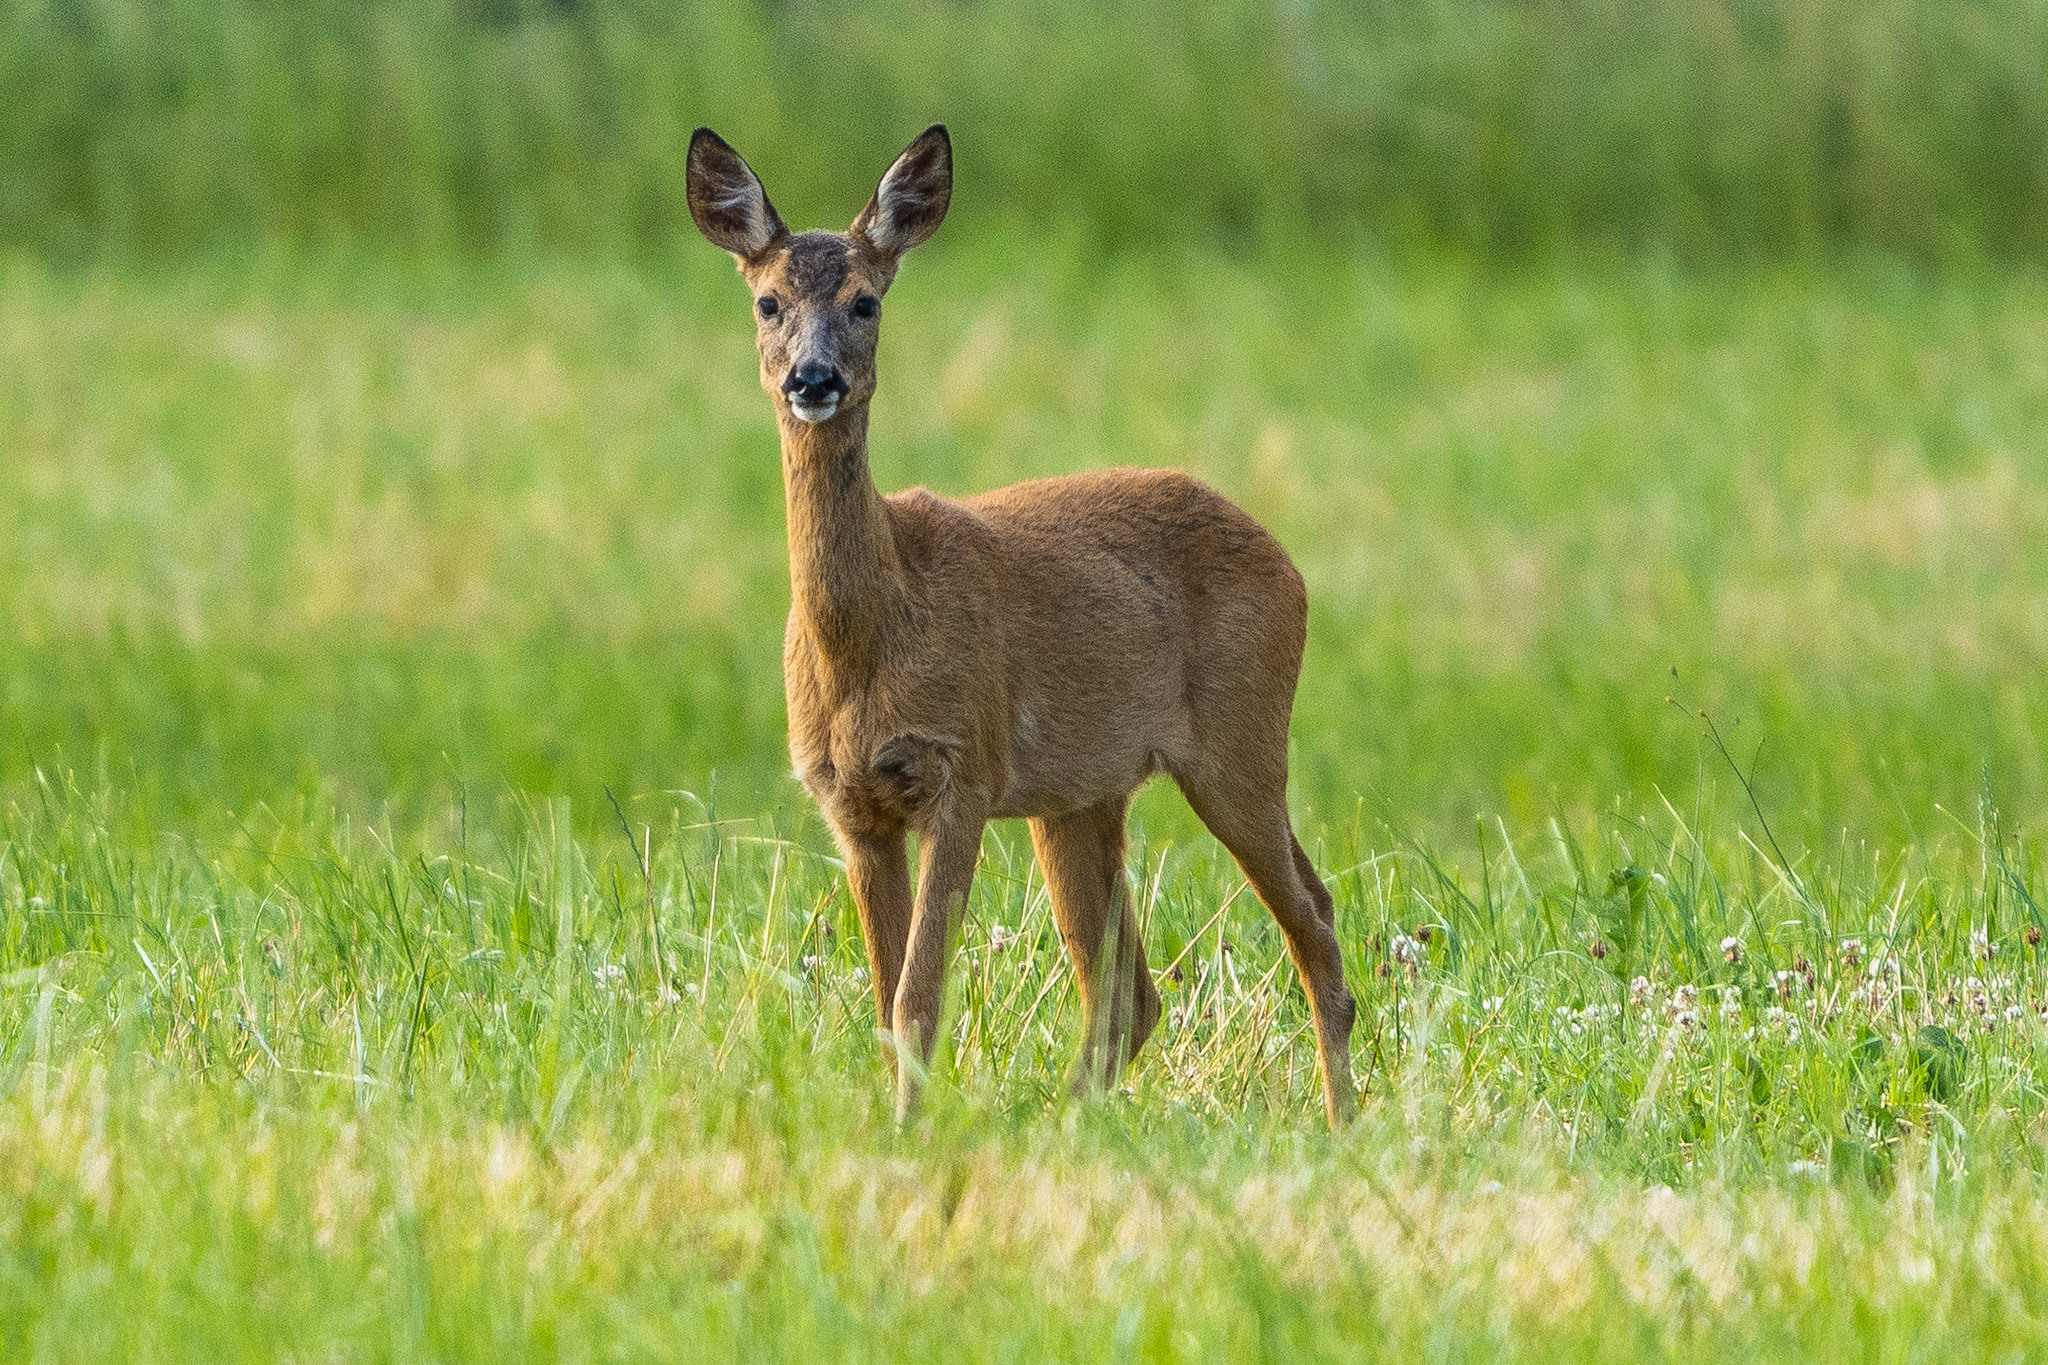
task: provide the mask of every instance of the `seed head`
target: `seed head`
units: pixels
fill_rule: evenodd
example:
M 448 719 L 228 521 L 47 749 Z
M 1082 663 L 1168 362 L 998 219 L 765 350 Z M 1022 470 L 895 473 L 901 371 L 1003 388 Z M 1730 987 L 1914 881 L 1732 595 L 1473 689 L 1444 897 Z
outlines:
M 2038 925 L 2029 925 L 2024 932 L 2024 941 L 2029 948 L 2038 948 L 2042 940 L 2042 931 Z
M 1603 940 L 1596 937 L 1589 945 L 1588 950 L 1590 956 L 1596 960 L 1604 960 L 1609 954 L 1609 947 Z
M 1405 934 L 1395 934 L 1390 945 L 1390 956 L 1394 962 L 1407 968 L 1411 974 L 1417 972 L 1426 960 L 1427 948 L 1422 942 Z

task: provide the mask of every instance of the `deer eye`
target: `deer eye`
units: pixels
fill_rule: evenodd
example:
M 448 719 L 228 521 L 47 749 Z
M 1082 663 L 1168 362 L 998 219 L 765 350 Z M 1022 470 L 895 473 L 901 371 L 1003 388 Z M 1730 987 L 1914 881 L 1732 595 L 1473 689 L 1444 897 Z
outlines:
M 764 296 L 757 300 L 756 308 L 759 314 L 763 319 L 771 319 L 777 316 L 780 310 L 779 302 L 772 296 Z
M 853 314 L 856 318 L 865 319 L 871 319 L 877 315 L 879 307 L 879 301 L 872 296 L 862 295 L 856 299 L 852 307 Z

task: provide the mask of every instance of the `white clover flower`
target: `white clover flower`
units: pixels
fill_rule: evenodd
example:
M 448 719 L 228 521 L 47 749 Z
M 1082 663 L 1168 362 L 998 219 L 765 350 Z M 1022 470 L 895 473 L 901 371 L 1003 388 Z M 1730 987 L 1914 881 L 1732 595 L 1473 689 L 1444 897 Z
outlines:
M 1404 933 L 1398 933 L 1393 936 L 1390 946 L 1390 955 L 1394 962 L 1408 968 L 1412 975 L 1426 963 L 1427 945 Z
M 1488 1014 L 1496 1014 L 1504 1007 L 1505 1001 L 1503 996 L 1491 996 L 1482 1001 L 1482 1012 Z
M 1672 1021 L 1675 1028 L 1682 1032 L 1689 1032 L 1695 1030 L 1699 1025 L 1698 1015 L 1695 1010 L 1689 1008 L 1679 1010 L 1674 1013 Z
M 1002 924 L 993 924 L 989 932 L 989 946 L 992 952 L 1003 953 L 1021 937 Z
M 1996 954 L 1997 945 L 1991 942 L 1985 930 L 1974 930 L 1970 935 L 1970 947 L 1972 956 L 1979 960 L 1988 962 Z
M 1720 945 L 1721 951 L 1726 961 L 1731 964 L 1739 964 L 1743 959 L 1744 947 L 1740 939 L 1734 936 L 1728 936 L 1723 939 Z
M 1656 988 L 1646 976 L 1638 975 L 1630 983 L 1630 1002 L 1639 1007 L 1647 1007 L 1653 1004 L 1656 996 Z
M 1860 939 L 1850 938 L 1841 943 L 1840 952 L 1844 965 L 1852 970 L 1860 964 L 1864 955 L 1864 946 Z
M 1731 985 L 1720 988 L 1720 1013 L 1724 1019 L 1733 1019 L 1739 1017 L 1742 1004 L 1742 993 L 1740 987 Z

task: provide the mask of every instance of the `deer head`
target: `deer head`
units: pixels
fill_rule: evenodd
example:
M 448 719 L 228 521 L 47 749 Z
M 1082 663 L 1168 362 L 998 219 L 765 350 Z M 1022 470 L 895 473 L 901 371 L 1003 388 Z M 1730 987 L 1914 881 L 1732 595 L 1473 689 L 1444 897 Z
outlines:
M 698 128 L 692 137 L 687 164 L 687 198 L 694 221 L 707 239 L 734 255 L 754 298 L 761 383 L 781 412 L 802 423 L 819 424 L 866 403 L 873 396 L 881 304 L 905 252 L 927 240 L 942 222 L 950 202 L 952 171 L 950 140 L 944 125 L 935 125 L 916 138 L 889 168 L 873 196 L 845 234 L 820 231 L 790 232 L 770 203 L 758 177 L 737 152 L 708 128 Z

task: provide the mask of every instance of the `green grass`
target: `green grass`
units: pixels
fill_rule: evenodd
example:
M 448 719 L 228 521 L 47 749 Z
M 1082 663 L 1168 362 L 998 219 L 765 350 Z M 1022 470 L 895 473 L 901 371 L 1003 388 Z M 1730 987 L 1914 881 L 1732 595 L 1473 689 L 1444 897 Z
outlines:
M 0 1289 L 0 1350 L 11 1358 L 1438 1358 L 2024 1357 L 2045 1349 L 2048 1213 L 2041 1191 L 2048 963 L 2040 957 L 2048 635 L 2048 295 L 2035 275 L 1991 270 L 1939 280 L 1881 261 L 1736 273 L 1648 264 L 1502 271 L 1352 250 L 1100 257 L 1084 238 L 947 232 L 891 293 L 874 440 L 879 479 L 952 491 L 1109 462 L 1183 464 L 1245 502 L 1296 554 L 1315 605 L 1295 739 L 1299 823 L 1337 897 L 1368 1102 L 1353 1130 L 1323 1135 L 1305 1011 L 1276 931 L 1168 788 L 1140 801 L 1131 868 L 1170 1018 L 1123 1091 L 1076 1106 L 1060 1098 L 1077 1031 L 1071 985 L 1021 828 L 996 829 L 958 936 L 949 1027 L 926 1110 L 898 1132 L 830 841 L 785 770 L 778 661 L 786 591 L 777 460 L 740 287 L 709 247 L 626 266 L 570 257 L 482 264 L 283 254 L 175 267 L 0 265 Z M 1427 926 L 1423 962 L 1394 953 Z
M 1359 233 L 1492 255 L 1665 248 L 1692 258 L 1802 258 L 1867 247 L 1945 262 L 2048 259 L 2048 8 L 2038 0 L 1381 0 L 1131 0 L 1108 6 L 1051 0 L 995 5 L 936 0 L 677 3 L 661 0 L 4 0 L 0 24 L 0 243 L 78 254 L 116 245 L 172 254 L 229 240 L 365 241 L 419 249 L 655 246 L 687 231 L 681 151 L 694 124 L 713 123 L 762 168 L 778 204 L 798 218 L 849 217 L 890 156 L 929 121 L 949 120 L 972 191 L 955 208 L 966 221 L 1067 224 L 1124 250 L 1166 242 L 1353 241 Z

